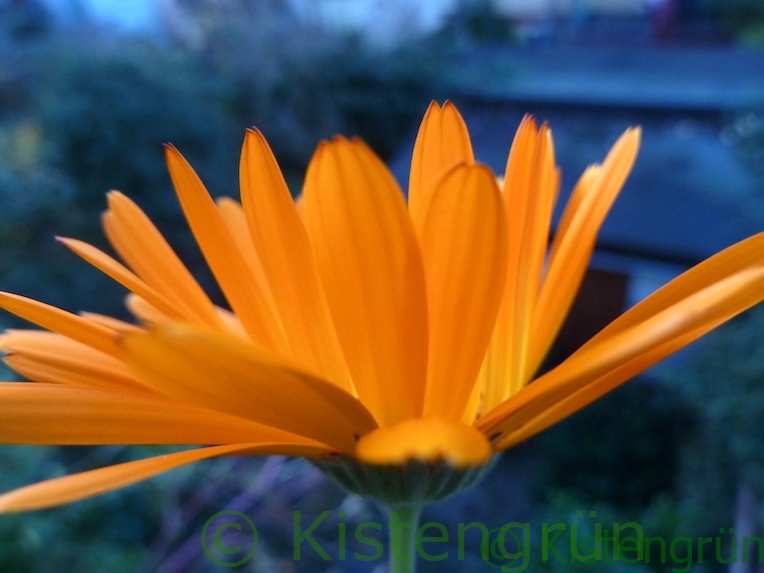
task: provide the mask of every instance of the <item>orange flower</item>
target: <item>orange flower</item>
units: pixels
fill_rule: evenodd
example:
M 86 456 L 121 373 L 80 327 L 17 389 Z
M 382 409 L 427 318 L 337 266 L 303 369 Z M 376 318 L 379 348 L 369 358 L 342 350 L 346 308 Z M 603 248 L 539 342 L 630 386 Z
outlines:
M 214 202 L 193 170 L 173 146 L 166 149 L 170 174 L 192 231 L 232 310 L 215 307 L 142 211 L 121 193 L 110 193 L 103 225 L 108 239 L 127 267 L 88 244 L 68 238 L 61 242 L 131 291 L 126 303 L 138 319 L 138 326 L 95 314 L 75 315 L 14 294 L 0 294 L 0 306 L 48 330 L 10 330 L 0 340 L 9 366 L 35 382 L 0 384 L 0 442 L 32 444 L 200 444 L 210 446 L 107 467 L 36 484 L 0 496 L 0 511 L 43 508 L 105 492 L 194 461 L 217 456 L 282 454 L 324 460 L 335 454 L 366 467 L 402 466 L 412 460 L 469 469 L 553 424 L 764 298 L 764 234 L 756 235 L 703 262 L 621 316 L 560 365 L 529 384 L 556 335 L 583 278 L 600 225 L 631 169 L 639 144 L 639 129 L 626 130 L 603 162 L 586 170 L 576 185 L 550 246 L 547 242 L 559 183 L 550 131 L 527 117 L 518 129 L 500 190 L 490 169 L 474 162 L 468 131 L 454 106 L 448 104 L 428 108 L 414 149 L 408 204 L 387 168 L 361 141 L 338 138 L 320 145 L 307 171 L 302 201 L 296 208 L 270 149 L 259 131 L 247 131 L 241 159 L 241 204 L 228 198 Z

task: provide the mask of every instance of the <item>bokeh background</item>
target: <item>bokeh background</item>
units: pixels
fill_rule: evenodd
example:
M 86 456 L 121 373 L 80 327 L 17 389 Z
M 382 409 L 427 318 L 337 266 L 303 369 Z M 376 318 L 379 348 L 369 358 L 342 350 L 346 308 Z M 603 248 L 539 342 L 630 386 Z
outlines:
M 238 156 L 245 127 L 258 126 L 268 138 L 295 194 L 317 141 L 337 133 L 361 136 L 388 162 L 405 189 L 414 133 L 430 100 L 453 99 L 468 121 L 478 158 L 501 173 L 515 128 L 526 111 L 551 124 L 562 169 L 562 200 L 586 165 L 601 160 L 620 132 L 631 125 L 643 125 L 643 147 L 632 175 L 603 230 L 585 285 L 546 367 L 553 366 L 623 310 L 690 266 L 764 226 L 764 4 L 759 0 L 217 0 L 0 0 L 0 287 L 75 311 L 88 310 L 127 318 L 123 290 L 53 241 L 54 235 L 77 237 L 108 250 L 99 225 L 106 190 L 119 189 L 140 203 L 218 303 L 224 304 L 180 214 L 163 162 L 161 143 L 173 142 L 194 165 L 214 195 L 237 195 Z M 637 521 L 651 537 L 720 537 L 721 557 L 728 558 L 735 544 L 731 534 L 764 537 L 764 312 L 752 311 L 559 425 L 504 455 L 478 487 L 426 510 L 424 519 L 441 522 L 451 531 L 450 559 L 421 565 L 422 572 L 492 571 L 472 542 L 463 561 L 456 560 L 456 525 L 480 520 L 490 528 L 513 521 L 530 523 L 532 552 L 522 571 L 681 571 L 748 573 L 764 571 L 757 563 L 721 563 L 714 544 L 651 563 L 543 563 L 539 545 L 541 523 L 577 523 L 581 532 Z M 333 557 L 338 553 L 338 527 L 386 519 L 373 504 L 347 494 L 305 461 L 276 458 L 233 458 L 199 463 L 107 495 L 52 510 L 0 517 L 0 570 L 11 572 L 204 572 L 225 570 L 205 557 L 199 537 L 207 519 L 226 508 L 244 512 L 258 525 L 259 543 L 255 556 L 237 571 L 384 572 L 384 562 L 327 561 L 304 543 L 300 562 L 293 559 L 293 512 L 300 511 L 305 525 L 324 511 L 332 511 L 313 534 Z M 0 491 L 39 480 L 159 453 L 172 448 L 1 446 Z M 23 326 L 3 313 L 0 327 Z

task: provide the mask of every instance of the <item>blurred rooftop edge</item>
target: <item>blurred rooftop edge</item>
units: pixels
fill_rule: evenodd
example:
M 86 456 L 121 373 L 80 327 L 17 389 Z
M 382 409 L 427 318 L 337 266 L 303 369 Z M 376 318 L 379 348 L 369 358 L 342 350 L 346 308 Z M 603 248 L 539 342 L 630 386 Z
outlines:
M 446 85 L 461 94 L 487 100 L 586 106 L 708 112 L 743 110 L 760 107 L 764 102 L 764 57 L 761 51 L 719 46 L 668 47 L 660 45 L 634 47 L 626 46 L 590 46 L 546 45 L 532 48 L 502 48 L 480 47 L 453 59 L 445 79 Z
M 449 19 L 479 8 L 487 9 L 510 27 L 514 36 L 521 41 L 533 41 L 575 37 L 579 41 L 588 38 L 602 39 L 609 31 L 611 40 L 633 42 L 656 36 L 665 39 L 675 36 L 678 16 L 702 12 L 707 0 L 428 0 L 424 2 L 411 2 L 407 0 L 256 0 L 273 13 L 279 10 L 297 18 L 302 24 L 325 29 L 330 32 L 356 34 L 369 45 L 381 48 L 392 48 L 405 41 L 436 33 L 448 24 Z M 9 0 L 11 5 L 45 7 L 61 25 L 95 24 L 128 33 L 145 33 L 157 35 L 178 32 L 179 27 L 194 25 L 184 12 L 200 3 L 181 0 Z M 701 19 L 688 27 L 685 21 L 681 27 L 699 42 L 712 41 L 718 30 L 706 20 Z M 218 8 L 235 7 L 242 0 L 218 0 Z M 606 22 L 604 29 L 598 28 L 600 22 Z M 644 22 L 649 22 L 648 29 L 643 26 Z M 609 25 L 616 20 L 617 27 Z

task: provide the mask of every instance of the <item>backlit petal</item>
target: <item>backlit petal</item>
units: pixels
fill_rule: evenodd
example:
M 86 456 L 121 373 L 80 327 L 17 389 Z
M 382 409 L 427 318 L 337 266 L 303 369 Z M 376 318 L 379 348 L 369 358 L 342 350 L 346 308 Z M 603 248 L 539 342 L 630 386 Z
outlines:
M 141 326 L 98 313 L 80 311 L 79 315 L 84 318 L 119 333 L 127 332 L 131 332 L 143 330 Z
M 305 219 L 334 324 L 358 395 L 381 425 L 389 425 L 406 418 L 421 415 L 423 405 L 427 362 L 427 305 L 421 256 L 414 231 L 401 192 L 388 170 L 374 154 L 361 143 L 338 138 L 334 142 L 321 144 L 308 169 L 304 191 Z
M 167 299 L 187 317 L 195 317 L 198 322 L 216 328 L 220 327 L 210 300 L 155 226 L 135 203 L 119 192 L 112 192 L 107 195 L 109 210 L 102 217 L 103 228 L 111 244 L 124 261 L 149 285 Z
M 374 419 L 357 399 L 330 383 L 326 382 L 258 349 L 251 344 L 231 336 L 225 336 L 189 326 L 169 326 L 148 334 L 125 335 L 122 342 L 129 364 L 140 374 L 146 385 L 165 395 L 238 416 L 320 441 L 347 452 L 353 449 L 356 437 L 376 427 Z
M 173 146 L 165 146 L 166 158 L 171 177 L 182 207 L 197 242 L 228 301 L 252 339 L 259 344 L 284 356 L 290 355 L 279 320 L 259 286 L 235 241 L 228 230 L 214 202 L 196 173 Z
M 165 314 L 179 320 L 188 319 L 194 316 L 184 316 L 184 309 L 179 309 L 158 292 L 125 267 L 98 249 L 86 243 L 73 239 L 58 237 L 57 239 L 74 252 L 88 262 L 137 295 L 148 301 L 155 307 Z
M 286 183 L 269 146 L 260 132 L 248 129 L 241 157 L 240 170 L 242 202 L 252 241 L 260 259 L 282 321 L 294 360 L 349 392 L 352 386 L 321 284 L 305 226 L 299 216 Z
M 416 209 L 429 187 L 437 182 L 449 169 L 462 162 L 470 164 L 475 161 L 468 131 L 463 119 L 452 103 L 447 101 L 442 108 L 433 100 L 428 109 L 420 126 L 413 151 L 408 193 L 409 209 Z
M 274 312 L 278 312 L 271 289 L 264 271 L 261 260 L 252 242 L 248 224 L 242 206 L 236 201 L 228 197 L 220 197 L 216 201 L 222 219 L 238 247 L 250 269 L 254 278 Z
M 422 200 L 411 214 L 420 241 L 427 285 L 428 313 L 430 323 L 428 371 L 424 413 L 437 415 L 450 420 L 460 420 L 478 375 L 495 322 L 497 310 L 502 298 L 506 271 L 507 233 L 503 203 L 492 172 L 487 167 L 460 165 L 451 170 Z
M 45 331 L 21 330 L 10 330 L 0 335 L 0 349 L 8 355 L 3 359 L 11 368 L 30 379 L 41 382 L 108 388 L 141 390 L 141 383 L 122 361 L 62 335 Z
M 619 377 L 624 374 L 632 376 L 655 363 L 645 358 L 660 359 L 660 347 L 676 349 L 676 340 L 680 340 L 685 344 L 764 299 L 764 267 L 754 267 L 717 282 L 638 323 L 582 348 L 557 367 L 487 414 L 478 422 L 478 426 L 495 441 L 497 434 L 503 439 L 530 421 L 583 388 L 604 378 L 603 387 L 616 382 L 610 376 L 620 368 Z
M 485 360 L 487 386 L 485 390 L 485 408 L 490 409 L 520 389 L 532 375 L 528 361 L 533 313 L 539 289 L 548 239 L 552 211 L 560 180 L 555 169 L 553 142 L 546 124 L 537 130 L 535 121 L 526 115 L 517 131 L 507 162 L 503 193 L 506 203 L 508 226 L 508 264 L 505 291 L 496 326 Z
M 112 356 L 120 357 L 122 353 L 116 342 L 116 333 L 112 330 L 87 319 L 46 304 L 14 294 L 0 292 L 0 307 L 20 317 L 44 328 L 66 336 Z
M 102 389 L 69 387 L 57 384 L 10 382 L 0 384 L 0 442 L 16 444 L 85 445 L 112 444 L 227 444 L 248 441 L 289 442 L 317 445 L 314 441 L 238 417 L 146 392 L 118 391 Z
M 600 168 L 586 171 L 574 192 L 574 198 L 567 206 L 551 249 L 548 268 L 534 312 L 532 341 L 529 350 L 529 370 L 535 372 L 548 351 L 563 322 L 577 293 L 593 251 L 597 234 L 609 210 L 622 187 L 635 161 L 639 146 L 640 132 L 639 128 L 627 130 L 615 144 Z
M 579 351 L 630 328 L 644 321 L 695 293 L 746 269 L 754 268 L 764 264 L 764 231 L 735 244 L 698 264 L 670 282 L 627 311 L 611 323 L 585 344 Z
M 316 447 L 299 445 L 272 443 L 243 443 L 237 444 L 204 448 L 163 455 L 147 459 L 129 462 L 58 478 L 25 487 L 0 495 L 0 512 L 4 513 L 42 509 L 87 498 L 123 487 L 186 464 L 213 457 L 243 455 L 291 455 L 311 457 L 322 455 L 326 451 Z

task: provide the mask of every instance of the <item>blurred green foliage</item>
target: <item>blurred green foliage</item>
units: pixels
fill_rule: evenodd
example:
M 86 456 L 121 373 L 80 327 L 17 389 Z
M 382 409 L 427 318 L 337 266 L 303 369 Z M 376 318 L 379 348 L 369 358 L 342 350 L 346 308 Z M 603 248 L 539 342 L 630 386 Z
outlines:
M 649 379 L 637 379 L 619 388 L 535 438 L 534 445 L 538 459 L 533 488 L 540 501 L 560 490 L 586 504 L 604 502 L 626 511 L 638 511 L 652 503 L 657 497 L 671 493 L 676 486 L 675 479 L 680 465 L 682 444 L 692 433 L 695 424 L 694 411 L 679 392 Z
M 51 240 L 54 234 L 79 238 L 105 248 L 98 217 L 105 206 L 104 193 L 113 188 L 124 192 L 144 208 L 208 290 L 216 290 L 172 195 L 161 146 L 170 141 L 188 158 L 214 195 L 237 195 L 239 150 L 245 127 L 255 125 L 266 135 L 295 193 L 299 193 L 303 172 L 318 141 L 338 133 L 360 136 L 385 158 L 417 122 L 432 95 L 436 64 L 429 60 L 427 47 L 406 45 L 399 52 L 379 53 L 365 49 L 356 39 L 331 36 L 299 25 L 256 3 L 242 3 L 240 11 L 226 12 L 201 2 L 197 15 L 198 35 L 167 44 L 137 38 L 113 37 L 85 30 L 73 36 L 42 35 L 16 45 L 12 58 L 0 64 L 0 99 L 7 102 L 0 114 L 0 192 L 6 207 L 0 215 L 0 235 L 5 253 L 0 266 L 3 287 L 73 310 L 86 309 L 124 317 L 118 289 Z
M 690 350 L 680 366 L 659 368 L 660 373 L 683 394 L 696 411 L 700 426 L 686 443 L 684 459 L 683 483 L 687 496 L 701 496 L 708 503 L 698 507 L 699 517 L 707 521 L 714 515 L 731 515 L 735 505 L 735 497 L 740 484 L 749 482 L 757 492 L 759 499 L 764 499 L 764 435 L 761 424 L 764 414 L 764 310 L 757 308 L 734 320 L 722 329 L 711 333 Z M 760 501 L 759 512 L 761 520 L 763 505 Z
M 759 0 L 704 0 L 705 7 L 713 14 L 723 20 L 729 31 L 733 33 L 742 44 L 754 47 L 764 46 L 764 4 Z
M 17 573 L 108 571 L 118 573 L 127 573 L 139 570 L 162 526 L 162 520 L 171 510 L 175 497 L 169 493 L 177 487 L 177 480 L 190 473 L 187 469 L 146 482 L 143 487 L 127 489 L 53 510 L 7 515 L 0 520 L 0 566 L 2 570 Z M 82 448 L 47 448 L 27 446 L 5 446 L 0 449 L 0 490 L 5 491 L 44 479 L 133 459 L 132 447 Z M 144 450 L 141 455 L 158 454 L 168 449 L 155 447 Z

